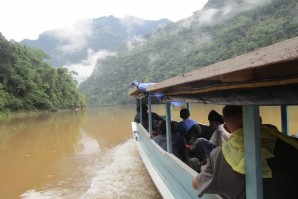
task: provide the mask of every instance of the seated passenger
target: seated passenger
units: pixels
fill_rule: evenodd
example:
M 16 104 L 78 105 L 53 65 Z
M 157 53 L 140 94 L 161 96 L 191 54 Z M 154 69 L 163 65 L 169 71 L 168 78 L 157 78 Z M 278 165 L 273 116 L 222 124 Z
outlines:
M 184 121 L 179 122 L 177 126 L 177 130 L 182 137 L 186 138 L 186 144 L 187 142 L 189 145 L 188 141 L 187 137 L 189 137 L 189 132 L 193 125 L 198 124 L 196 121 L 191 119 L 190 116 L 189 110 L 185 108 L 184 108 L 180 110 L 180 118 L 184 119 L 182 120 Z
M 223 143 L 227 141 L 230 134 L 228 131 L 227 127 L 224 124 L 224 120 L 222 115 L 213 110 L 211 110 L 208 116 L 209 126 L 211 129 L 213 133 L 209 141 L 210 142 L 214 145 L 214 148 L 219 146 Z
M 223 143 L 222 146 L 213 149 L 208 160 L 206 165 L 201 168 L 201 173 L 192 179 L 193 188 L 198 190 L 198 196 L 200 197 L 206 193 L 211 193 L 218 194 L 226 198 L 237 199 L 246 198 L 245 187 L 245 166 L 243 125 L 242 116 L 242 106 L 225 106 L 223 109 L 224 121 L 231 133 L 231 135 L 227 142 Z M 263 194 L 265 199 L 286 198 L 291 198 L 296 195 L 296 189 L 295 187 L 298 183 L 298 143 L 294 140 L 276 131 L 275 129 L 265 125 L 261 125 L 261 142 L 263 186 Z
M 153 135 L 158 134 L 158 128 L 159 124 L 163 119 L 157 114 L 153 112 L 152 113 L 152 128 L 153 132 L 152 133 Z M 148 109 L 147 105 L 143 104 L 142 105 L 142 110 L 143 114 L 142 119 L 142 123 L 145 129 L 149 130 L 149 126 L 148 115 L 150 113 L 147 113 Z M 134 122 L 139 123 L 140 123 L 140 106 L 137 106 L 137 110 L 136 108 L 137 113 L 134 119 Z
M 185 142 L 186 140 L 187 150 L 189 150 L 192 145 L 193 145 L 197 138 L 202 137 L 203 135 L 203 130 L 199 124 L 194 124 L 190 129 L 186 135 L 184 136 Z
M 209 140 L 211 137 L 213 133 L 213 130 L 208 126 L 204 124 L 194 124 L 189 131 L 185 137 L 184 137 L 186 141 L 187 147 L 188 147 L 192 146 L 197 139 L 198 138 L 203 138 L 207 140 Z
M 223 117 L 215 111 L 213 110 L 208 114 L 209 126 L 210 128 L 213 133 L 211 138 L 208 140 L 204 138 L 197 138 L 193 145 L 190 148 L 190 153 L 196 157 L 200 159 L 200 161 L 206 162 L 207 158 L 208 158 L 211 151 L 215 148 L 219 146 L 224 142 L 227 141 L 228 138 L 230 134 L 226 129 L 224 125 Z
M 172 153 L 177 157 L 184 162 L 187 162 L 186 149 L 184 138 L 177 133 L 174 122 L 171 122 L 172 148 Z M 167 145 L 166 126 L 166 122 L 167 121 L 163 120 L 160 125 L 160 128 L 161 134 L 153 138 L 154 141 L 165 150 L 167 150 Z

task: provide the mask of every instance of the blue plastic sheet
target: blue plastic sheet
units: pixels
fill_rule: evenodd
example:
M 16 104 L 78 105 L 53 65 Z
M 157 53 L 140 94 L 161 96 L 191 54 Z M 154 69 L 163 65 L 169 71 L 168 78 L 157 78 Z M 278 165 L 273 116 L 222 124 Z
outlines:
M 154 83 L 142 83 L 135 81 L 134 81 L 130 83 L 132 84 L 130 85 L 133 85 L 137 87 L 141 92 L 148 93 L 146 89 L 147 89 L 148 86 L 156 84 Z M 185 103 L 182 101 L 170 101 L 170 103 L 174 106 L 181 106 Z M 162 99 L 164 95 L 161 93 L 151 93 L 151 95 L 155 96 L 159 99 L 162 100 Z

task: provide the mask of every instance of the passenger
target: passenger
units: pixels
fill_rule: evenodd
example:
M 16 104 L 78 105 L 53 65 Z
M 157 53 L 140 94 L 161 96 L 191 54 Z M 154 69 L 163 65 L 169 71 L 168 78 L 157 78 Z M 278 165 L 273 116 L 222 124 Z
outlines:
M 187 162 L 186 149 L 185 142 L 183 137 L 177 133 L 174 122 L 171 122 L 172 149 L 172 153 L 181 160 L 186 163 Z M 160 125 L 160 128 L 161 134 L 153 138 L 154 141 L 165 150 L 167 150 L 167 145 L 166 126 L 166 122 L 167 121 L 163 120 Z
M 215 148 L 222 145 L 222 143 L 226 142 L 228 139 L 230 135 L 228 128 L 225 124 L 224 126 L 224 121 L 223 116 L 217 113 L 216 111 L 212 110 L 209 114 L 208 116 L 209 124 L 210 127 L 213 132 L 213 133 L 209 141 L 210 142 L 213 144 L 214 148 Z
M 158 128 L 160 123 L 163 119 L 157 114 L 153 112 L 152 113 L 152 127 L 153 133 L 152 131 L 153 136 L 159 134 L 159 130 Z M 147 105 L 143 104 L 142 105 L 142 113 L 143 111 L 142 123 L 145 129 L 149 130 L 149 126 L 148 115 L 150 113 L 147 113 L 148 109 Z M 136 108 L 137 113 L 134 119 L 134 122 L 139 123 L 140 123 L 140 106 L 137 106 L 137 110 Z
M 224 142 L 227 141 L 230 134 L 226 129 L 226 128 L 223 123 L 224 123 L 222 115 L 218 114 L 215 110 L 211 110 L 208 116 L 209 124 L 209 126 L 212 132 L 213 132 L 212 137 L 208 140 L 204 138 L 197 138 L 193 145 L 190 148 L 190 154 L 200 159 L 201 162 L 206 163 L 208 157 L 209 157 L 211 150 L 219 146 Z
M 180 110 L 180 118 L 184 119 L 182 120 L 184 121 L 179 122 L 177 128 L 177 132 L 178 130 L 179 134 L 183 136 L 185 138 L 190 136 L 188 135 L 192 126 L 197 124 L 199 123 L 194 120 L 190 119 L 190 114 L 188 109 L 184 108 Z M 188 144 L 187 140 L 186 138 L 186 141 Z
M 198 196 L 200 197 L 206 193 L 211 193 L 218 194 L 226 198 L 237 199 L 246 198 L 245 187 L 245 170 L 244 143 L 242 113 L 242 106 L 224 106 L 223 111 L 224 119 L 225 123 L 231 132 L 231 135 L 227 142 L 223 143 L 222 146 L 213 149 L 208 160 L 206 165 L 201 168 L 201 173 L 194 177 L 192 182 L 193 188 L 198 190 Z M 270 198 L 290 198 L 296 195 L 295 187 L 298 182 L 298 174 L 297 170 L 298 166 L 298 144 L 281 133 L 277 133 L 275 129 L 262 124 L 260 137 L 261 135 L 262 156 L 263 186 L 264 184 L 263 194 L 265 199 Z M 290 152 L 289 154 L 283 154 L 284 150 Z M 279 144 L 279 142 L 284 144 Z

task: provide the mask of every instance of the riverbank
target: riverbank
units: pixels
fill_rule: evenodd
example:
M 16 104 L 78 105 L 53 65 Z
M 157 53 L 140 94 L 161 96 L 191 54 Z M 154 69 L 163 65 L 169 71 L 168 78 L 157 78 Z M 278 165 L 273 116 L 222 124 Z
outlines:
M 86 109 L 63 109 L 59 110 L 55 109 L 56 110 L 31 110 L 13 111 L 0 111 L 0 121 L 3 120 L 10 119 L 14 119 L 23 118 L 29 116 L 35 116 L 48 114 L 56 112 L 60 112 L 77 111 L 83 111 Z

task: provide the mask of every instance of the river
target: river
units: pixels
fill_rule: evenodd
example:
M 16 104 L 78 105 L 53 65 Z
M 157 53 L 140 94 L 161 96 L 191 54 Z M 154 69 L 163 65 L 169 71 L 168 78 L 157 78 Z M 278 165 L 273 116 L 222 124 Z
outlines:
M 11 199 L 17 198 L 32 199 L 47 199 L 51 198 L 60 199 L 72 199 L 76 198 L 89 199 L 123 199 L 138 198 L 157 199 L 161 197 L 150 178 L 139 155 L 135 144 L 132 138 L 131 127 L 130 123 L 135 114 L 135 106 L 118 106 L 114 107 L 95 108 L 84 111 L 76 111 L 53 113 L 36 113 L 20 115 L 0 122 L 0 198 Z M 191 117 L 203 123 L 207 123 L 208 112 L 213 108 L 221 113 L 222 106 L 196 105 L 191 105 Z M 278 107 L 261 107 L 261 115 L 264 123 L 272 123 L 280 129 L 280 115 Z M 298 125 L 296 121 L 298 117 L 298 107 L 291 107 L 289 111 L 291 132 L 298 132 Z M 161 115 L 165 114 L 163 105 L 153 106 L 153 111 Z M 173 116 L 175 120 L 179 120 L 179 108 L 173 108 Z

